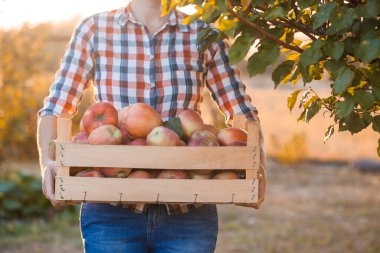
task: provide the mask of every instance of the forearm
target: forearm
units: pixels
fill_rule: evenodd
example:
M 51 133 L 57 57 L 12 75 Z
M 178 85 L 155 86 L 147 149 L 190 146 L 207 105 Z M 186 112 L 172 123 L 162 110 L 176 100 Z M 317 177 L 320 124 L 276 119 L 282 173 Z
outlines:
M 57 123 L 57 119 L 55 116 L 51 115 L 47 115 L 43 117 L 42 117 L 38 120 L 37 133 L 37 143 L 39 154 L 39 158 L 41 170 L 44 168 L 48 161 L 55 160 L 55 148 L 53 145 L 50 149 L 49 146 L 51 146 L 51 142 L 56 139 L 57 133 L 57 129 L 56 127 Z

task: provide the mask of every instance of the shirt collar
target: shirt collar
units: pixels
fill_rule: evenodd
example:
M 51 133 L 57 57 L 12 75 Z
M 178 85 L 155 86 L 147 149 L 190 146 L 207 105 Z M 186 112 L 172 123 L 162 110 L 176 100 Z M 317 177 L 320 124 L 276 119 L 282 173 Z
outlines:
M 171 26 L 176 26 L 178 30 L 182 31 L 183 32 L 189 32 L 190 28 L 189 25 L 187 25 L 183 24 L 183 19 L 184 21 L 185 14 L 181 12 L 176 9 L 174 9 L 169 15 L 169 17 L 166 23 L 167 24 Z M 135 18 L 132 13 L 130 9 L 130 5 L 129 3 L 126 7 L 121 10 L 120 11 L 117 16 L 117 21 L 119 25 L 124 26 L 129 22 L 140 24 Z

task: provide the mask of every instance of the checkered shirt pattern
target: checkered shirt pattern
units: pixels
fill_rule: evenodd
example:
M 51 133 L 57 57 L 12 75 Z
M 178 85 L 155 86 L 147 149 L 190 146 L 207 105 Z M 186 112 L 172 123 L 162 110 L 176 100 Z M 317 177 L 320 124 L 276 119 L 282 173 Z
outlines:
M 38 112 L 40 118 L 46 115 L 54 115 L 58 117 L 73 117 L 76 112 L 84 90 L 93 84 L 97 101 L 106 101 L 111 103 L 118 109 L 134 103 L 144 103 L 148 104 L 160 112 L 164 121 L 174 117 L 184 109 L 191 109 L 200 113 L 200 104 L 202 100 L 203 90 L 206 85 L 221 110 L 225 115 L 227 120 L 235 114 L 243 113 L 249 118 L 253 118 L 253 113 L 257 109 L 252 106 L 250 97 L 245 93 L 245 87 L 239 77 L 239 72 L 237 68 L 229 64 L 228 53 L 228 44 L 224 41 L 219 41 L 211 45 L 205 52 L 201 53 L 199 49 L 200 45 L 196 43 L 198 33 L 208 25 L 199 20 L 189 25 L 183 25 L 183 19 L 187 16 L 178 10 L 174 10 L 169 16 L 167 22 L 154 34 L 149 34 L 146 28 L 135 19 L 129 5 L 124 8 L 102 13 L 96 14 L 86 19 L 78 26 L 69 43 L 60 68 L 56 74 L 56 78 L 50 89 L 50 94 L 45 98 L 43 108 Z M 196 205 L 167 205 L 169 213 L 185 212 Z M 144 211 L 144 205 L 133 205 L 136 211 Z

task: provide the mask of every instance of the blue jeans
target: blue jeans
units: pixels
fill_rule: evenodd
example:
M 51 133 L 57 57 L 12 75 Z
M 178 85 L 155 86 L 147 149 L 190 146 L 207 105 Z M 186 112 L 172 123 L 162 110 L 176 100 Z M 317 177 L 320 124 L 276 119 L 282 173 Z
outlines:
M 84 247 L 86 253 L 120 253 L 118 252 L 145 253 L 149 252 L 156 253 L 209 253 L 214 252 L 217 238 L 218 228 L 218 219 L 216 205 L 205 205 L 201 207 L 193 209 L 188 213 L 183 214 L 171 215 L 167 214 L 165 205 L 150 205 L 146 213 L 136 213 L 126 208 L 118 207 L 107 204 L 83 203 L 81 210 L 80 223 Z

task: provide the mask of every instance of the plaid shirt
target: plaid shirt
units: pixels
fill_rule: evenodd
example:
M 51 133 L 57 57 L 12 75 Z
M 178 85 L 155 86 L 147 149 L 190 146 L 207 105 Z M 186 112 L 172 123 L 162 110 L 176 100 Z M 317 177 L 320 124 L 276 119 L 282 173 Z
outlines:
M 94 15 L 84 20 L 77 28 L 69 44 L 49 94 L 44 101 L 44 106 L 39 112 L 40 117 L 47 115 L 55 115 L 59 117 L 73 117 L 76 112 L 84 90 L 93 84 L 95 89 L 96 100 L 110 102 L 118 109 L 134 103 L 142 102 L 148 104 L 160 112 L 164 121 L 175 116 L 184 109 L 191 109 L 199 112 L 204 86 L 208 88 L 227 120 L 234 114 L 243 113 L 249 118 L 253 118 L 253 113 L 256 109 L 251 105 L 251 99 L 245 92 L 245 87 L 239 78 L 239 71 L 228 63 L 228 44 L 224 41 L 220 41 L 211 45 L 205 52 L 201 53 L 196 42 L 198 33 L 208 25 L 199 20 L 189 25 L 183 25 L 183 19 L 187 16 L 178 10 L 172 12 L 164 26 L 159 29 L 154 35 L 150 35 L 142 24 L 137 21 L 132 14 L 129 5 L 127 7 Z M 169 213 L 186 212 L 193 205 L 167 205 Z M 137 211 L 143 211 L 143 205 L 137 205 L 133 207 Z

